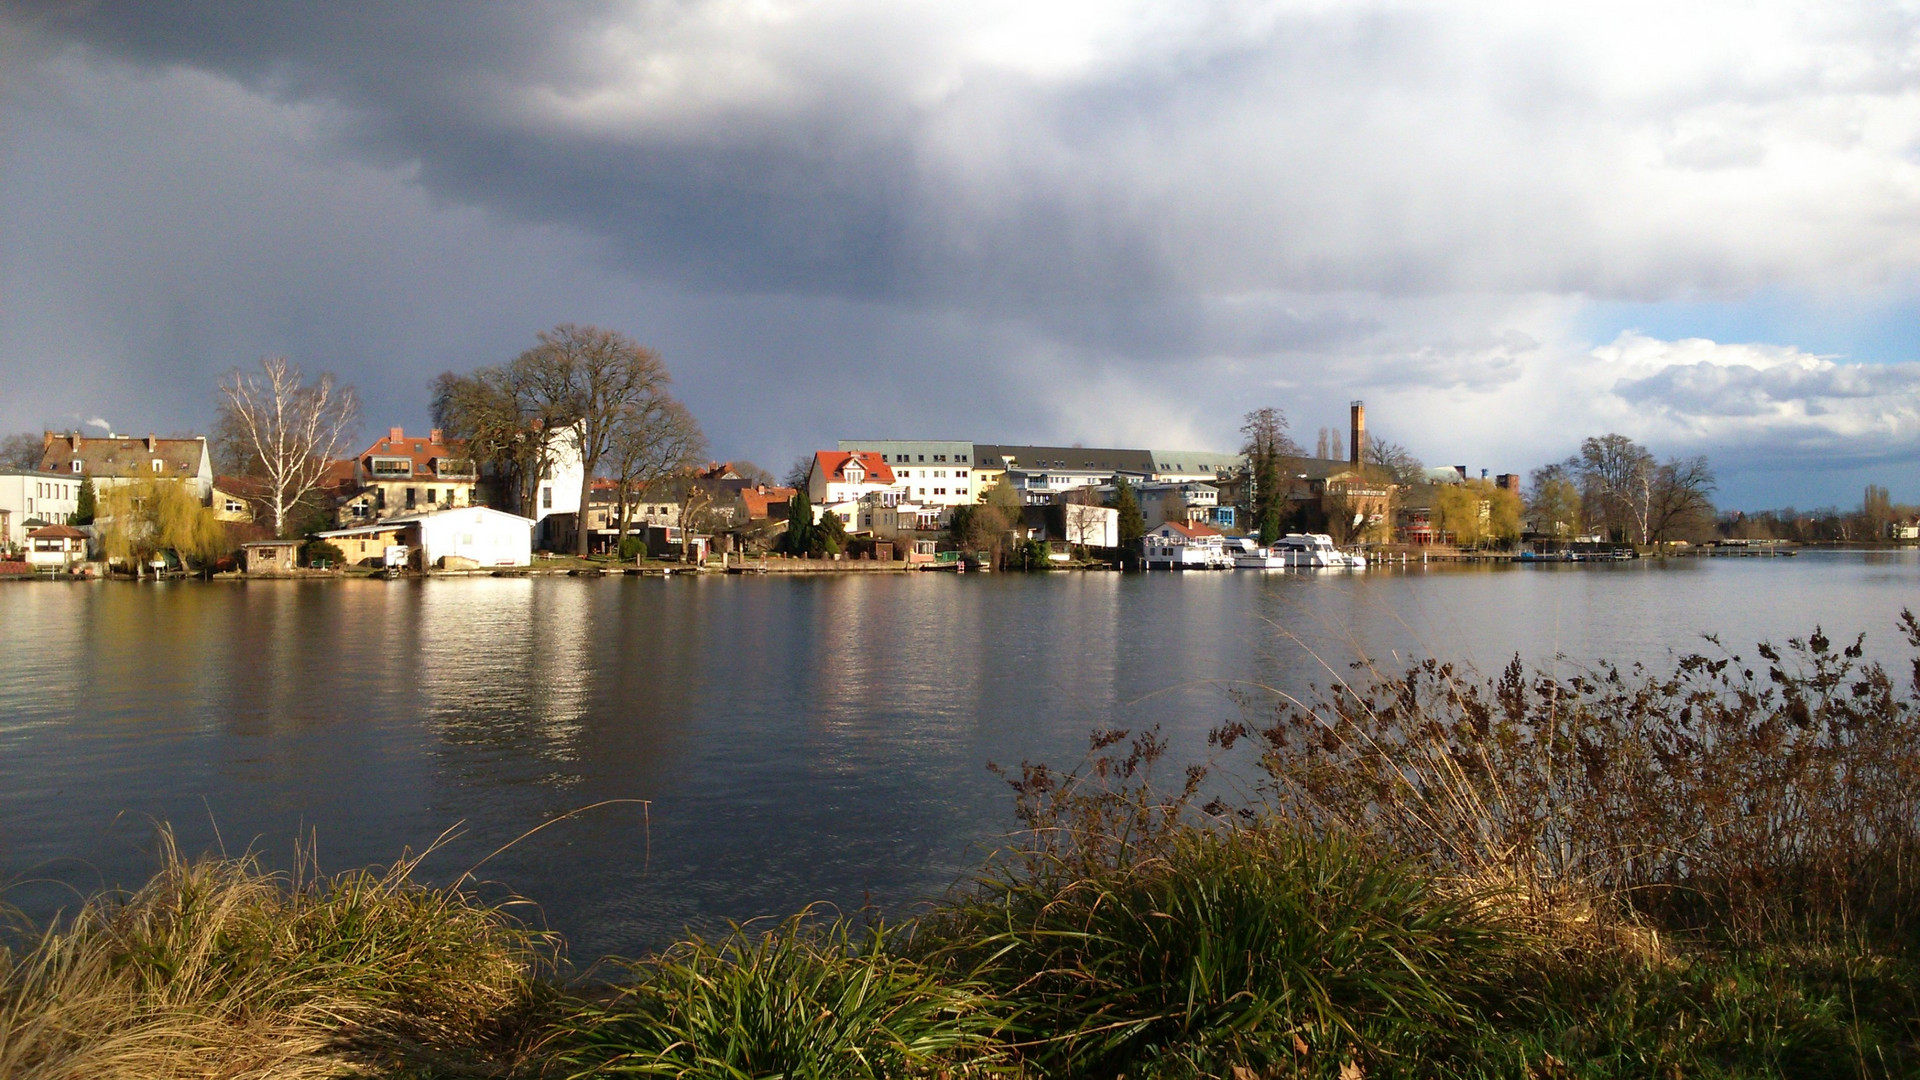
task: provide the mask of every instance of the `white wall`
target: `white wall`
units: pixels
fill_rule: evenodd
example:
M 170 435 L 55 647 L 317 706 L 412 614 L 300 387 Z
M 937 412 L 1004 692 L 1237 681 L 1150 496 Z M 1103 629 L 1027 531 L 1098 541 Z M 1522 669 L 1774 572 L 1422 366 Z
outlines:
M 471 559 L 483 566 L 525 566 L 530 564 L 533 522 L 528 519 L 485 508 L 476 507 L 451 510 L 423 516 L 419 520 L 423 566 L 434 569 L 443 557 L 453 556 Z

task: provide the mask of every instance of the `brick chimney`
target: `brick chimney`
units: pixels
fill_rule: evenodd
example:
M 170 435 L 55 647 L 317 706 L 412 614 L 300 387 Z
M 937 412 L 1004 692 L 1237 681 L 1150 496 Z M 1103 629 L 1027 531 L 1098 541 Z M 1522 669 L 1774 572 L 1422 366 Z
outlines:
M 393 442 L 399 442 L 405 439 L 403 427 L 396 427 L 389 428 L 389 440 Z
M 1360 400 L 1353 400 L 1350 404 L 1350 436 L 1349 445 L 1350 463 L 1357 466 L 1363 463 L 1366 436 L 1364 402 Z
M 153 433 L 150 433 L 145 439 L 145 444 L 146 450 L 150 453 L 154 451 L 156 446 L 156 439 Z
M 444 443 L 444 434 L 443 429 L 437 428 L 433 428 L 430 432 L 430 436 L 429 441 L 434 444 L 439 445 Z

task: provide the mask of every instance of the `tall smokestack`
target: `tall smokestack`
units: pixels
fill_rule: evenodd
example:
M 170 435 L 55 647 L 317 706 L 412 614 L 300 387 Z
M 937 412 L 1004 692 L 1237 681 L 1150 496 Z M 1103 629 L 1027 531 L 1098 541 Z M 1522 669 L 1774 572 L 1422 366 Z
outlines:
M 1365 446 L 1365 420 L 1364 401 L 1354 399 L 1350 404 L 1350 436 L 1349 445 L 1350 463 L 1357 466 L 1363 463 Z

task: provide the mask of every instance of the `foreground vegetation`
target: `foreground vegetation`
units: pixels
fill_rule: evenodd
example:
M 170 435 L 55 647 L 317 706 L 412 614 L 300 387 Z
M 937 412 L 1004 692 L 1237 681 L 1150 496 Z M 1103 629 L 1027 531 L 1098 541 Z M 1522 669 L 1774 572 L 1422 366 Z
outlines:
M 139 893 L 101 898 L 0 959 L 0 1077 L 614 1076 L 741 1077 L 1585 1077 L 1920 1076 L 1920 842 L 1920 659 L 1901 679 L 1864 660 L 1862 642 L 1836 643 L 1817 633 L 1782 647 L 1682 658 L 1669 673 L 1603 668 L 1562 676 L 1514 667 L 1489 680 L 1427 662 L 1399 674 L 1362 670 L 1311 701 L 1248 702 L 1246 718 L 1214 733 L 1220 764 L 1259 762 L 1256 788 L 1233 800 L 1205 766 L 1156 785 L 1166 746 L 1152 733 L 1099 732 L 1087 761 L 1068 772 L 1029 764 L 1009 776 L 1026 832 L 970 880 L 916 921 L 893 926 L 812 912 L 573 974 L 552 937 L 526 929 L 511 907 L 415 881 L 416 860 L 332 878 L 267 874 L 252 862 L 169 858 Z M 1902 627 L 1920 656 L 1920 621 Z

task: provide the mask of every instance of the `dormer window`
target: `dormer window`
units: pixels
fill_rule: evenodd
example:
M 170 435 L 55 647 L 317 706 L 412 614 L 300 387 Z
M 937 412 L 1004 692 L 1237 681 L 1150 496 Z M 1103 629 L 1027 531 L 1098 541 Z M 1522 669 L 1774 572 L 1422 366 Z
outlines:
M 76 474 L 83 472 L 83 461 L 79 459 L 74 459 L 71 463 L 71 471 Z
M 150 461 L 151 472 L 158 473 L 163 472 L 164 464 L 161 459 L 155 458 Z

